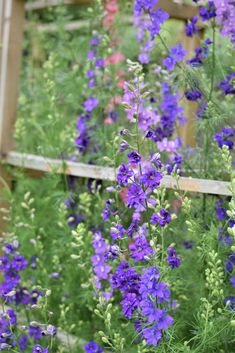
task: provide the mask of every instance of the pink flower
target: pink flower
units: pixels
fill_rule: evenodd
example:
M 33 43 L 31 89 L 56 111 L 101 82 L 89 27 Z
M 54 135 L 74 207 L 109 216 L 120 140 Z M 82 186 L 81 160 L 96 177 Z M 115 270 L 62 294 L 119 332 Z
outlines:
M 104 123 L 105 125 L 109 125 L 113 124 L 113 121 L 110 117 L 106 117 L 108 118 L 105 118 Z
M 124 61 L 125 60 L 125 56 L 123 55 L 119 52 L 115 52 L 115 53 L 111 55 L 105 59 L 105 65 L 116 64 L 117 64 Z

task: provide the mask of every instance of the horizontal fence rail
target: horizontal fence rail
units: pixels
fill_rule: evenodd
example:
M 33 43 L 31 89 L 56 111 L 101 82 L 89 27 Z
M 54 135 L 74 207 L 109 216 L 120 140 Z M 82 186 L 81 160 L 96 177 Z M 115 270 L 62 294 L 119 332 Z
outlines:
M 115 173 L 113 168 L 92 165 L 57 159 L 48 158 L 40 156 L 12 151 L 8 153 L 5 159 L 8 164 L 14 166 L 44 172 L 51 172 L 79 177 L 90 178 L 107 181 L 115 181 Z M 163 177 L 161 185 L 165 186 L 166 188 L 173 189 L 178 188 L 183 191 L 194 192 L 206 194 L 223 195 L 232 195 L 229 189 L 230 183 L 224 181 L 210 180 L 187 177 L 180 177 L 178 182 L 171 176 L 167 175 Z
M 161 8 L 166 11 L 167 11 L 170 17 L 176 19 L 182 20 L 186 20 L 190 19 L 198 14 L 198 8 L 197 6 L 182 4 L 177 1 L 177 2 L 170 0 L 159 0 L 155 8 Z M 61 5 L 79 5 L 92 3 L 92 0 L 38 0 L 28 3 L 26 3 L 25 6 L 26 11 L 33 11 L 47 9 L 45 8 Z

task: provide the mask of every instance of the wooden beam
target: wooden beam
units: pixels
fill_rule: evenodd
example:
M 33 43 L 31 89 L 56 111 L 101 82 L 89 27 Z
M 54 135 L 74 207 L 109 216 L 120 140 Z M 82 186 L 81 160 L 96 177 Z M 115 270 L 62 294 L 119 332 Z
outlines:
M 68 161 L 64 161 L 57 159 L 46 158 L 41 156 L 20 153 L 12 151 L 7 154 L 6 161 L 7 163 L 13 166 L 36 170 L 46 172 L 64 173 L 73 176 L 97 179 L 108 181 L 115 181 L 115 174 L 113 168 L 85 164 Z M 182 191 L 194 192 L 219 195 L 231 195 L 231 193 L 228 189 L 230 183 L 228 182 L 212 180 L 199 179 L 187 177 L 181 177 L 179 180 L 179 186 Z M 170 189 L 177 189 L 177 182 L 172 176 L 163 176 L 162 185 Z
M 82 28 L 90 26 L 89 25 L 89 21 L 84 20 L 81 20 L 77 21 L 72 21 L 65 24 L 64 27 L 66 31 L 73 31 L 78 30 Z M 58 31 L 58 25 L 54 23 L 39 23 L 41 24 L 37 24 L 36 27 L 37 31 L 51 33 L 49 32 L 54 32 Z M 30 30 L 31 25 L 29 24 L 31 23 L 26 23 L 25 26 L 25 30 Z
M 28 11 L 42 10 L 46 8 L 51 7 L 62 5 L 76 5 L 87 4 L 91 3 L 92 0 L 35 0 L 37 1 L 30 2 L 25 4 L 25 8 L 27 12 Z
M 0 86 L 0 154 L 2 155 L 8 152 L 12 147 L 13 126 L 15 122 L 16 116 L 18 93 L 18 86 L 20 69 L 23 34 L 24 20 L 24 0 L 8 0 L 3 3 L 5 4 L 3 23 L 3 36 L 1 56 L 0 79 L 1 77 Z
M 161 8 L 167 12 L 168 12 L 169 16 L 172 18 L 180 20 L 188 20 L 192 18 L 193 16 L 197 16 L 198 14 L 198 8 L 197 6 L 181 4 L 175 2 L 171 0 L 159 0 L 157 6 L 156 4 L 156 8 Z
M 161 8 L 167 12 L 168 12 L 171 18 L 182 20 L 187 20 L 198 14 L 198 8 L 197 6 L 181 4 L 175 2 L 171 0 L 159 0 L 157 5 L 156 8 Z M 63 4 L 70 5 L 87 4 L 92 3 L 92 0 L 37 0 L 37 1 L 26 3 L 25 8 L 26 6 L 26 11 L 38 10 L 42 10 L 50 6 L 57 6 Z
M 179 134 L 182 140 L 184 146 L 196 147 L 196 135 L 197 131 L 196 126 L 196 117 L 199 106 L 197 102 L 193 102 L 188 100 L 184 97 L 181 101 L 181 103 L 184 108 L 185 115 L 187 119 L 187 123 L 179 128 Z M 194 35 L 193 37 L 188 37 L 185 32 L 184 28 L 181 34 L 181 41 L 184 48 L 187 52 L 185 59 L 185 63 L 189 59 L 193 57 L 195 49 L 201 45 L 201 40 L 203 39 L 204 31 L 203 29 L 200 29 L 198 35 Z M 182 91 L 183 96 L 185 91 Z

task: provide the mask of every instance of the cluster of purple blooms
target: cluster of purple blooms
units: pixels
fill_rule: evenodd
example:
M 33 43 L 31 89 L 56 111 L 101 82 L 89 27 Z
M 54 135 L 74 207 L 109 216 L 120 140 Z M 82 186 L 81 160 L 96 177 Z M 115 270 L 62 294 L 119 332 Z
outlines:
M 219 227 L 219 233 L 218 240 L 223 244 L 226 246 L 230 246 L 233 244 L 233 240 L 231 236 L 227 231 L 227 226 L 231 227 L 235 226 L 235 221 L 230 218 L 227 214 L 226 207 L 225 203 L 223 199 L 218 199 L 216 202 L 215 209 L 217 217 L 217 218 L 220 222 L 224 222 L 224 225 L 221 227 Z M 232 277 L 230 278 L 230 282 L 234 288 L 235 286 L 235 277 L 234 273 L 235 259 L 235 254 L 230 252 L 227 255 L 227 259 L 225 262 L 225 272 L 230 275 L 232 274 Z M 225 306 L 229 300 L 230 301 L 230 305 L 229 306 L 231 310 L 234 310 L 235 297 L 231 296 L 229 296 L 225 298 L 224 302 Z
M 8 243 L 3 246 L 3 250 L 4 254 L 0 257 L 0 269 L 4 279 L 1 284 L 0 291 L 1 300 L 8 304 L 16 305 L 17 309 L 22 304 L 27 311 L 27 306 L 37 305 L 39 297 L 43 296 L 43 292 L 36 290 L 29 290 L 25 287 L 21 285 L 21 277 L 20 272 L 25 270 L 29 262 L 18 252 L 19 246 L 18 240 L 11 243 Z M 18 347 L 23 353 L 29 345 L 31 340 L 35 342 L 39 341 L 44 336 L 55 336 L 57 331 L 55 326 L 49 325 L 44 329 L 34 324 L 29 324 L 29 327 L 24 329 L 24 333 L 20 334 L 17 324 L 17 318 L 16 311 L 10 308 L 0 314 L 0 351 L 6 351 Z M 43 348 L 38 344 L 33 344 L 32 353 L 49 353 L 48 348 Z M 32 259 L 31 265 L 35 263 L 35 259 Z
M 223 146 L 226 146 L 230 149 L 228 150 L 233 150 L 234 144 L 235 130 L 234 128 L 223 128 L 221 132 L 216 134 L 213 136 L 217 143 L 220 149 L 221 148 L 222 150 Z
M 84 101 L 83 106 L 85 113 L 78 117 L 77 122 L 77 129 L 78 137 L 76 137 L 75 142 L 76 147 L 81 154 L 85 154 L 90 144 L 89 123 L 91 119 L 93 110 L 99 106 L 99 100 L 91 94 L 88 98 Z M 88 51 L 87 57 L 90 63 L 91 68 L 86 72 L 86 76 L 88 80 L 87 87 L 92 91 L 96 84 L 96 70 L 101 70 L 104 68 L 105 62 L 103 58 L 97 58 L 97 48 L 101 41 L 102 37 L 98 35 L 92 38 L 90 42 L 91 49 Z
M 225 80 L 221 81 L 218 86 L 225 95 L 234 95 L 235 93 L 235 72 L 232 72 L 232 73 L 227 76 L 226 76 Z
M 135 0 L 134 9 L 134 23 L 138 30 L 137 35 L 137 42 L 141 44 L 140 53 L 138 58 L 141 64 L 148 64 L 150 61 L 150 53 L 154 47 L 154 39 L 159 33 L 162 25 L 169 17 L 168 13 L 163 10 L 159 8 L 155 11 L 155 6 L 159 2 L 156 0 L 147 1 L 139 0 Z M 144 18 L 144 13 L 146 10 L 149 14 L 149 18 Z M 150 35 L 150 39 L 148 39 L 148 35 Z
M 214 0 L 214 2 L 216 9 L 216 17 L 217 23 L 221 25 L 221 35 L 229 38 L 234 45 L 235 43 L 235 4 L 233 0 Z
M 157 267 L 151 266 L 147 263 L 154 261 L 155 255 L 151 242 L 151 229 L 164 229 L 171 221 L 171 215 L 166 209 L 162 207 L 155 211 L 157 204 L 154 193 L 159 186 L 163 177 L 162 166 L 159 153 L 145 159 L 141 154 L 138 144 L 139 136 L 148 134 L 151 126 L 153 142 L 161 140 L 156 137 L 156 125 L 160 120 L 166 136 L 173 134 L 175 119 L 183 119 L 183 110 L 178 106 L 177 97 L 172 95 L 169 84 L 163 84 L 163 101 L 161 105 L 162 117 L 158 116 L 156 112 L 147 110 L 137 82 L 138 79 L 136 75 L 130 90 L 130 84 L 125 85 L 124 101 L 128 119 L 137 119 L 136 148 L 130 147 L 134 144 L 123 139 L 120 146 L 120 152 L 126 153 L 127 163 L 119 165 L 116 175 L 118 189 L 122 188 L 126 190 L 124 205 L 133 211 L 131 221 L 127 227 L 121 223 L 121 210 L 113 210 L 114 201 L 107 199 L 103 213 L 103 219 L 107 221 L 114 218 L 110 231 L 110 235 L 114 246 L 118 247 L 117 253 L 123 252 L 122 256 L 116 256 L 116 261 L 121 260 L 112 276 L 111 282 L 113 289 L 118 289 L 122 295 L 121 305 L 123 315 L 129 319 L 135 318 L 135 328 L 139 336 L 146 340 L 148 345 L 157 346 L 165 334 L 166 330 L 172 325 L 174 320 L 167 312 L 170 306 L 170 291 L 167 284 L 160 279 L 160 273 Z M 180 266 L 180 259 L 171 245 L 167 251 L 166 262 L 172 270 Z M 119 136 L 131 136 L 127 131 L 121 131 Z M 144 265 L 142 272 L 136 270 L 135 266 Z M 143 124 L 143 115 L 147 116 Z M 124 243 L 125 249 L 120 250 Z M 119 214 L 118 218 L 112 217 Z M 152 7 L 145 2 L 146 6 Z
M 93 266 L 93 268 L 95 275 L 95 286 L 98 291 L 101 292 L 102 296 L 106 299 L 110 299 L 112 295 L 112 292 L 102 291 L 105 282 L 109 284 L 110 284 L 111 277 L 110 272 L 112 267 L 107 264 L 107 256 L 109 252 L 109 247 L 103 237 L 100 231 L 95 231 L 93 237 L 93 241 L 92 243 L 95 254 L 91 257 L 91 261 Z
M 163 335 L 164 330 L 167 330 L 174 322 L 173 318 L 167 314 L 166 310 L 162 308 L 165 304 L 169 305 L 170 297 L 170 291 L 167 284 L 160 281 L 160 273 L 157 267 L 149 267 L 143 270 L 142 276 L 132 267 L 126 262 L 121 262 L 118 266 L 112 280 L 114 288 L 118 288 L 122 294 L 123 298 L 121 302 L 123 315 L 130 319 L 135 315 L 136 320 L 135 325 L 136 330 L 141 337 L 145 339 L 148 345 L 157 346 Z

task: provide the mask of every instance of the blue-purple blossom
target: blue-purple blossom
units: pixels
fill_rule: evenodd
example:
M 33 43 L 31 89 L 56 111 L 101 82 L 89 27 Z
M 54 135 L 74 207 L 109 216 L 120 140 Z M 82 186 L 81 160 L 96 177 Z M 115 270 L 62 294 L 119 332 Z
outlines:
M 223 146 L 226 146 L 230 149 L 228 150 L 232 150 L 234 145 L 234 141 L 232 141 L 235 135 L 235 129 L 233 128 L 226 128 L 222 129 L 221 133 L 218 133 L 213 136 L 217 143 L 219 147 L 219 148 L 223 148 Z
M 168 211 L 163 208 L 161 208 L 159 212 L 160 213 L 155 213 L 151 216 L 150 220 L 151 224 L 157 224 L 163 227 L 168 224 L 170 223 L 171 219 L 171 215 Z
M 215 1 L 208 1 L 206 5 L 201 7 L 199 11 L 199 13 L 203 21 L 207 21 L 215 17 L 216 17 L 216 8 L 214 2 Z
M 202 98 L 202 96 L 201 92 L 197 89 L 193 90 L 190 91 L 190 90 L 185 91 L 185 96 L 187 100 L 192 101 L 197 101 L 197 100 Z
M 129 180 L 134 174 L 133 170 L 129 168 L 129 166 L 125 164 L 121 164 L 119 168 L 116 176 L 118 184 L 121 185 L 125 186 L 127 185 Z
M 128 152 L 127 158 L 128 156 L 128 160 L 130 164 L 137 164 L 141 161 L 141 157 L 138 152 L 134 151 L 133 151 L 129 153 Z
M 138 308 L 140 300 L 138 295 L 136 293 L 128 292 L 125 295 L 124 293 L 123 299 L 121 302 L 122 308 L 122 312 L 124 316 L 130 319 L 132 318 L 134 311 Z
M 172 71 L 177 63 L 183 60 L 186 54 L 186 52 L 183 48 L 181 43 L 180 42 L 177 46 L 170 49 L 170 55 L 166 58 L 163 60 L 163 64 L 167 67 L 168 71 Z
M 198 33 L 198 26 L 197 28 L 196 24 L 198 20 L 198 18 L 199 17 L 196 16 L 192 17 L 190 21 L 186 24 L 185 28 L 185 32 L 188 37 L 192 37 L 193 35 Z
M 218 85 L 219 88 L 223 91 L 225 95 L 234 95 L 235 93 L 235 72 L 232 73 L 226 76 L 225 80 L 221 81 Z
M 12 260 L 11 266 L 13 270 L 17 271 L 21 271 L 25 269 L 28 263 L 26 259 L 21 255 L 15 255 L 13 259 Z
M 161 329 L 160 331 L 157 324 L 150 327 L 144 328 L 142 333 L 148 345 L 155 346 L 157 346 L 158 345 L 160 340 L 161 340 L 162 336 Z
M 151 23 L 149 27 L 148 28 L 152 40 L 159 34 L 161 27 L 162 24 L 169 18 L 169 14 L 165 11 L 162 9 L 160 8 L 155 11 L 151 11 L 150 13 L 151 19 Z
M 145 261 L 150 257 L 151 257 L 153 253 L 153 249 L 150 246 L 145 236 L 140 236 L 136 238 L 135 237 L 135 242 L 130 244 L 129 247 L 131 254 L 130 252 L 130 257 L 134 259 L 136 261 Z
M 39 344 L 37 344 L 33 346 L 33 348 L 32 353 L 49 353 L 49 350 L 46 348 L 41 347 Z
M 28 336 L 24 334 L 22 335 L 18 338 L 18 344 L 21 351 L 22 352 L 24 352 L 29 344 Z
M 175 249 L 171 246 L 169 246 L 167 250 L 168 254 L 167 261 L 170 266 L 172 269 L 176 268 L 180 266 L 181 262 L 180 258 L 178 257 Z
M 138 293 L 139 289 L 140 278 L 140 274 L 132 267 L 126 262 L 121 262 L 117 267 L 115 272 L 112 277 L 112 284 L 113 288 L 117 288 L 122 292 L 127 292 Z
M 135 0 L 134 6 L 134 10 L 137 16 L 142 14 L 142 11 L 150 11 L 154 9 L 155 5 L 157 5 L 158 1 L 159 0 Z
M 93 112 L 91 111 L 99 105 L 99 100 L 97 98 L 93 97 L 89 97 L 84 103 L 84 109 L 88 112 Z
M 159 186 L 163 177 L 163 174 L 151 168 L 150 167 L 147 171 L 140 176 L 140 181 L 144 186 L 145 188 L 150 190 L 151 191 L 152 191 Z
M 84 349 L 85 353 L 102 353 L 103 351 L 103 350 L 96 342 L 92 341 L 88 342 L 84 347 Z
M 125 234 L 125 230 L 123 226 L 120 224 L 116 224 L 116 225 L 111 227 L 110 232 L 110 236 L 111 236 L 113 240 L 115 240 L 123 238 L 124 234 Z
M 146 197 L 146 195 L 140 186 L 134 183 L 130 185 L 129 189 L 128 187 L 127 198 L 127 203 L 128 207 L 133 208 L 140 208 L 145 207 Z

